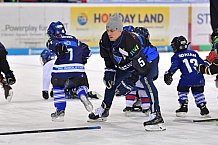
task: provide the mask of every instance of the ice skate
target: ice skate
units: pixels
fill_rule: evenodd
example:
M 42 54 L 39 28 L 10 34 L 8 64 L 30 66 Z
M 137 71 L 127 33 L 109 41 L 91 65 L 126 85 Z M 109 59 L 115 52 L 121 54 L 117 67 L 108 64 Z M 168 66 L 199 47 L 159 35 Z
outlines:
M 132 107 L 127 107 L 123 109 L 123 112 L 126 114 L 124 115 L 128 117 L 131 116 L 131 111 L 132 113 L 133 109 Z
M 176 116 L 179 117 L 185 117 L 188 111 L 188 103 L 184 103 L 182 104 L 181 104 L 180 108 L 176 110 Z
M 65 111 L 63 110 L 59 111 L 57 111 L 51 114 L 52 121 L 57 122 L 63 122 L 64 120 Z
M 205 103 L 201 103 L 198 107 L 200 108 L 200 113 L 202 117 L 211 118 L 211 115 L 210 117 L 209 112 L 208 108 L 207 108 Z
M 160 124 L 153 125 L 149 125 L 145 126 L 145 130 L 148 131 L 165 131 L 166 129 L 163 124 L 164 123 L 158 123 Z
M 163 124 L 164 122 L 164 121 L 160 113 L 161 112 L 155 112 L 157 113 L 153 113 L 149 115 L 149 120 L 145 122 L 144 121 L 144 126 L 146 131 L 162 131 L 166 130 L 166 129 Z
M 93 106 L 91 102 L 89 100 L 85 95 L 81 95 L 80 98 L 81 102 L 83 103 L 85 107 L 88 112 L 92 112 L 93 110 Z
M 13 95 L 13 91 L 10 85 L 3 83 L 3 87 L 4 91 L 5 99 L 9 101 L 7 102 L 11 102 L 11 100 Z
M 90 118 L 86 121 L 91 122 L 100 122 L 107 121 L 107 117 L 109 116 L 109 108 L 106 108 L 106 106 L 103 102 L 101 106 L 102 107 L 97 108 L 95 111 L 95 112 L 90 113 L 88 117 Z

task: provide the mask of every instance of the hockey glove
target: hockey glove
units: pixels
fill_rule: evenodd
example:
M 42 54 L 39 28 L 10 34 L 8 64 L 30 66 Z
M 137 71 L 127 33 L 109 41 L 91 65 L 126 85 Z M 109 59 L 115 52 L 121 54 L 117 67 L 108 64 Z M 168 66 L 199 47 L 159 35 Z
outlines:
M 115 94 L 119 96 L 126 95 L 130 93 L 134 87 L 136 85 L 134 83 L 127 79 L 126 79 L 122 81 L 121 82 L 117 87 L 115 91 Z
M 206 65 L 200 64 L 196 67 L 197 72 L 203 74 L 205 74 L 207 69 L 207 67 L 205 66 Z
M 206 60 L 211 63 L 215 61 L 214 60 L 218 57 L 216 57 L 216 52 L 215 51 L 211 51 L 207 57 L 206 55 Z
M 55 50 L 57 56 L 61 54 L 69 53 L 68 52 L 67 47 L 63 44 L 60 43 L 56 45 Z
M 115 83 L 116 71 L 116 70 L 105 68 L 104 76 L 103 80 L 105 85 L 106 85 L 107 89 L 111 89 Z
M 13 71 L 10 71 L 6 74 L 5 75 L 6 80 L 9 85 L 13 85 L 16 81 L 15 77 L 13 73 Z
M 48 99 L 49 97 L 48 91 L 42 91 L 42 95 L 44 99 Z
M 173 77 L 173 73 L 166 71 L 164 75 L 164 81 L 167 85 L 171 85 L 171 84 L 173 80 L 172 75 Z

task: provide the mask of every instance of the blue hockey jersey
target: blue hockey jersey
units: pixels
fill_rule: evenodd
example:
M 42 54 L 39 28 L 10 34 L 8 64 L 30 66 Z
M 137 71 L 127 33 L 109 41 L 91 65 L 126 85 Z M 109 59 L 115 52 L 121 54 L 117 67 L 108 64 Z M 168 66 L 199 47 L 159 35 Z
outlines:
M 198 53 L 192 50 L 182 50 L 184 51 L 176 52 L 171 58 L 171 66 L 169 70 L 167 71 L 170 72 L 174 73 L 179 69 L 181 73 L 181 74 L 178 86 L 204 86 L 205 84 L 205 80 L 203 75 L 202 74 L 198 74 L 195 68 L 195 66 L 198 66 L 198 64 L 204 64 L 204 61 L 199 57 Z
M 54 66 L 53 65 L 52 77 L 57 78 L 68 78 L 72 77 L 81 76 L 82 73 L 85 73 L 85 68 L 84 66 L 88 58 L 90 57 L 91 53 L 90 49 L 89 48 L 87 44 L 82 43 L 73 36 L 69 35 L 62 35 L 58 37 L 51 37 L 48 42 L 47 45 L 48 48 L 55 52 L 55 48 L 57 44 L 61 43 L 65 45 L 67 47 L 68 53 L 58 55 L 56 60 Z

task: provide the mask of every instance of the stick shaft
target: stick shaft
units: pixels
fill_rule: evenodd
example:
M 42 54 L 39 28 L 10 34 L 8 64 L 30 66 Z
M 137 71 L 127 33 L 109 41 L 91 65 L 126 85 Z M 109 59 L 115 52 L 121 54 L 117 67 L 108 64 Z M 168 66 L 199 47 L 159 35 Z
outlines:
M 4 132 L 0 133 L 0 135 L 11 135 L 20 134 L 24 134 L 39 133 L 54 132 L 69 131 L 84 130 L 99 129 L 101 129 L 101 126 L 84 126 L 86 127 L 81 127 L 65 128 L 50 129 L 46 129 L 32 130 L 17 131 L 11 132 Z

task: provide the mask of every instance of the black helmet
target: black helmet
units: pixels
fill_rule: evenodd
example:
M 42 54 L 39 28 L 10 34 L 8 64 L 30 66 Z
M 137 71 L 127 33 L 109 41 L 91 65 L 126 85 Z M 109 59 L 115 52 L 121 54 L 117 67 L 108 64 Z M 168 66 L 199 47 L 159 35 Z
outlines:
M 144 27 L 135 27 L 134 30 L 134 32 L 142 36 L 147 40 L 149 40 L 150 35 L 148 29 Z
M 171 42 L 171 47 L 173 48 L 173 52 L 177 52 L 181 50 L 186 50 L 187 49 L 189 44 L 190 44 L 190 42 L 188 43 L 185 37 L 184 36 L 180 36 L 178 37 L 174 37 L 172 41 Z
M 217 37 L 218 39 L 218 28 L 214 30 L 211 35 L 211 39 L 212 45 Z

